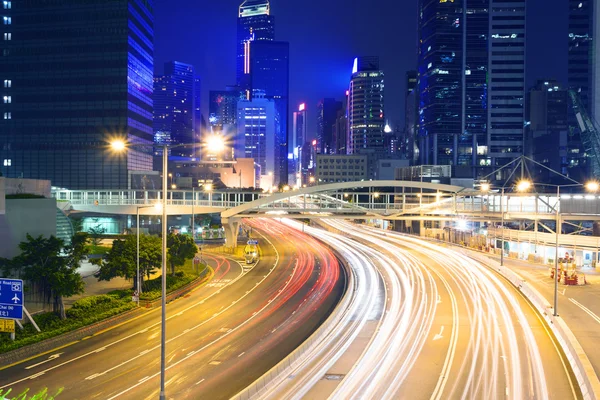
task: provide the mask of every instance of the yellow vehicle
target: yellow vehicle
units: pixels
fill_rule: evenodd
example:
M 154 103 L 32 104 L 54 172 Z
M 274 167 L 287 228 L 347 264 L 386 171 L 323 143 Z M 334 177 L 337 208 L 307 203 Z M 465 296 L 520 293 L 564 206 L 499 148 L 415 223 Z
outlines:
M 258 241 L 256 240 L 249 240 L 247 244 L 244 249 L 244 255 L 246 264 L 254 264 L 254 263 L 258 262 L 259 257 L 258 246 Z

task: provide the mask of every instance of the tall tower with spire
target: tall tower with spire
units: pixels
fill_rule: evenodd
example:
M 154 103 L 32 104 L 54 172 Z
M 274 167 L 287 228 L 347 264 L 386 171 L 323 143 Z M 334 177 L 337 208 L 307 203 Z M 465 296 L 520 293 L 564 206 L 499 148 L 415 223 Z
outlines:
M 251 42 L 256 41 L 274 41 L 274 16 L 270 15 L 270 5 L 269 0 L 244 0 L 239 8 L 237 33 L 236 76 L 237 85 L 244 90 L 251 90 L 251 84 L 249 75 L 250 71 Z

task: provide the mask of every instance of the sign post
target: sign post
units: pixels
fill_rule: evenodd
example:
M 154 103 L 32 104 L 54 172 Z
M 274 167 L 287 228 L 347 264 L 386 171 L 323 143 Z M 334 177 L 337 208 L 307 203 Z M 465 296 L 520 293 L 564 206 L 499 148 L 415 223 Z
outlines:
M 2 278 L 0 281 L 0 318 L 6 319 L 17 320 L 23 319 L 23 281 L 18 279 L 6 279 Z

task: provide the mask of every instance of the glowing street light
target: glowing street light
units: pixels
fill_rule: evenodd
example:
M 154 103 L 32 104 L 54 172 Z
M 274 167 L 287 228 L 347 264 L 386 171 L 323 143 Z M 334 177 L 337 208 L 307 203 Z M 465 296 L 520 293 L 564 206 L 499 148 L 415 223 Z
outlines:
M 519 181 L 516 186 L 517 191 L 522 192 L 524 192 L 528 190 L 532 187 L 532 183 L 530 181 L 526 180 L 521 180 L 523 181 Z
M 482 192 L 489 192 L 491 188 L 491 185 L 488 183 L 482 183 L 480 188 Z
M 600 183 L 596 181 L 590 181 L 585 184 L 585 188 L 589 191 L 592 192 L 598 192 L 600 189 Z
M 212 135 L 207 138 L 206 143 L 206 147 L 209 151 L 214 153 L 217 154 L 223 152 L 225 149 L 225 140 L 222 136 L 218 135 Z
M 124 151 L 126 148 L 126 142 L 122 140 L 118 139 L 111 142 L 110 145 L 113 150 L 119 152 Z

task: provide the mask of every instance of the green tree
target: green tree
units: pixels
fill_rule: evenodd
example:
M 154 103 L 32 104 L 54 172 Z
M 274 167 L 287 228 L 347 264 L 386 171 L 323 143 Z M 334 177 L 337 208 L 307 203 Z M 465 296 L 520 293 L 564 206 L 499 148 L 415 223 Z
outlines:
M 131 235 L 122 240 L 115 240 L 110 251 L 106 254 L 106 259 L 99 262 L 100 270 L 94 275 L 100 280 L 108 281 L 116 277 L 121 277 L 127 279 L 134 279 L 134 287 L 138 290 L 136 277 L 137 267 L 137 244 L 135 235 Z M 144 277 L 149 278 L 161 264 L 162 256 L 162 252 L 161 239 L 155 236 L 147 235 L 140 235 L 140 270 L 141 280 L 143 284 Z
M 100 244 L 101 239 L 102 241 L 102 235 L 106 234 L 106 229 L 99 224 L 94 227 L 92 227 L 88 229 L 89 235 L 91 239 L 92 245 L 95 250 Z
M 85 248 L 87 244 L 87 234 L 83 233 L 74 236 L 70 245 L 66 246 L 63 240 L 52 236 L 45 238 L 41 235 L 35 238 L 28 234 L 27 241 L 19 243 L 21 254 L 11 261 L 14 269 L 19 269 L 22 277 L 31 283 L 35 290 L 41 293 L 46 303 L 52 303 L 53 309 L 62 319 L 66 318 L 63 298 L 83 293 L 84 289 L 84 283 L 80 275 L 77 271 L 85 255 Z
M 70 221 L 75 233 L 82 232 L 83 232 L 83 220 L 84 219 L 80 218 L 69 217 Z
M 167 238 L 168 255 L 168 259 L 171 269 L 171 274 L 174 275 L 177 266 L 181 267 L 185 264 L 186 260 L 192 260 L 198 251 L 198 249 L 192 237 L 184 235 L 174 234 L 169 234 Z

